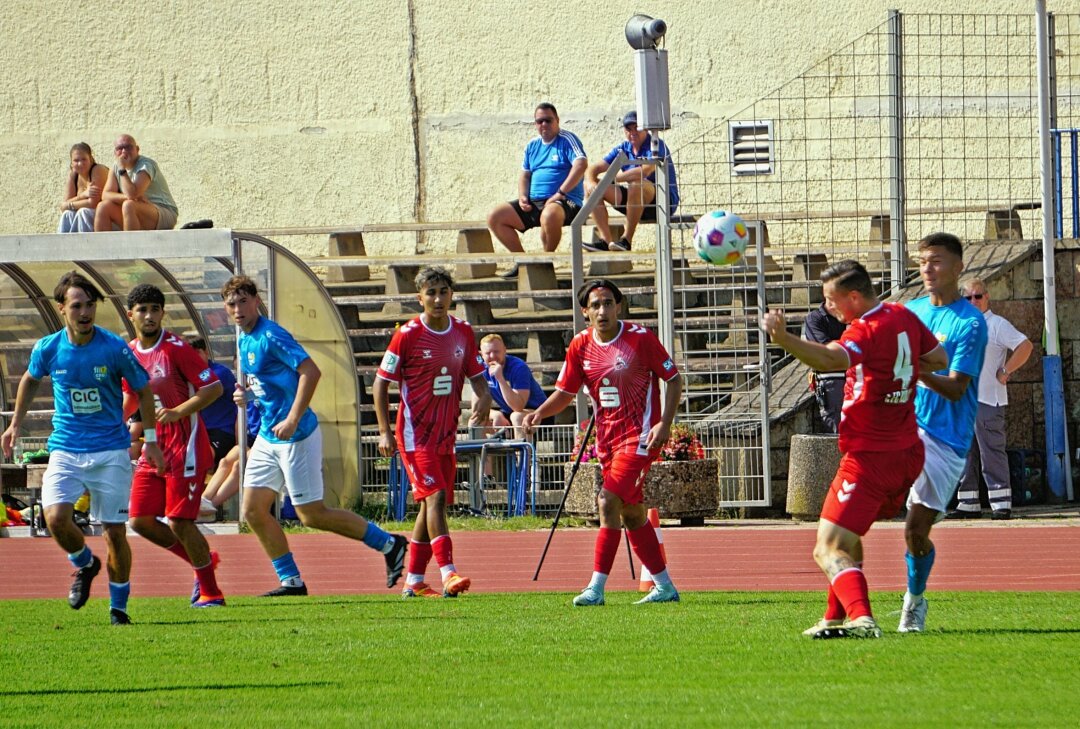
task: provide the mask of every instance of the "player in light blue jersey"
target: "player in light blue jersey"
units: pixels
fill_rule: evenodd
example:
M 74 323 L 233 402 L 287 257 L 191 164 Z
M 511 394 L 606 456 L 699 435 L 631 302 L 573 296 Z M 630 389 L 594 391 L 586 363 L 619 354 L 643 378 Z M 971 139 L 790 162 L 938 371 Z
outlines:
M 105 299 L 95 285 L 74 270 L 62 276 L 54 292 L 65 328 L 36 342 L 31 354 L 28 369 L 19 383 L 14 414 L 9 426 L 0 437 L 0 446 L 8 457 L 43 376 L 51 376 L 54 399 L 53 431 L 48 442 L 50 460 L 43 479 L 42 498 L 48 529 L 76 570 L 67 601 L 74 610 L 83 607 L 90 595 L 91 584 L 102 564 L 85 543 L 83 534 L 73 523 L 73 505 L 87 489 L 91 493 L 92 513 L 104 526 L 109 583 L 111 623 L 118 625 L 131 624 L 127 613 L 131 554 L 125 535 L 132 471 L 128 450 L 130 439 L 123 415 L 121 379 L 138 393 L 144 431 L 144 455 L 163 474 L 164 458 L 156 440 L 154 399 L 146 371 L 138 364 L 124 339 L 94 325 L 97 303 Z
M 314 361 L 285 329 L 260 314 L 260 300 L 255 282 L 247 276 L 233 276 L 221 289 L 226 311 L 241 330 L 238 343 L 244 384 L 237 384 L 233 402 L 244 409 L 249 389 L 261 413 L 259 435 L 250 451 L 243 478 L 242 512 L 272 563 L 281 585 L 263 596 L 272 597 L 308 594 L 280 524 L 270 513 L 281 491 L 286 490 L 303 526 L 329 531 L 360 541 L 385 555 L 388 588 L 393 588 L 403 571 L 408 542 L 403 536 L 390 534 L 352 511 L 328 507 L 323 503 L 322 442 L 317 417 L 309 406 L 321 374 Z
M 925 450 L 924 469 L 910 490 L 905 530 L 908 580 L 898 632 L 923 632 L 928 606 L 924 593 L 935 556 L 934 544 L 929 537 L 932 526 L 942 518 L 962 475 L 974 433 L 977 408 L 978 381 L 987 342 L 987 329 L 980 311 L 961 296 L 958 283 L 964 267 L 961 241 L 951 233 L 933 233 L 918 244 L 921 277 L 929 296 L 912 301 L 908 306 L 932 332 L 949 356 L 949 368 L 943 371 L 920 373 L 915 405 L 917 421 Z

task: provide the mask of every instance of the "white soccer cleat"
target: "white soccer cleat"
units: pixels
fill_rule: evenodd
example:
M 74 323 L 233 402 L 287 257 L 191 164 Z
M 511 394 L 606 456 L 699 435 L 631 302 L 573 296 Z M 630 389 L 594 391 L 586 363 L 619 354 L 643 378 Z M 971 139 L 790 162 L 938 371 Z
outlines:
M 665 585 L 655 584 L 647 595 L 633 604 L 637 605 L 651 603 L 680 602 L 680 596 L 673 584 L 669 583 Z
M 809 637 L 814 637 L 827 630 L 842 627 L 844 623 L 844 619 L 829 619 L 823 618 L 808 629 L 804 630 L 802 634 Z
M 850 620 L 844 623 L 843 628 L 848 637 L 857 638 L 882 638 L 882 631 L 872 616 L 866 615 L 853 620 Z
M 913 598 L 910 594 L 905 594 L 898 631 L 902 633 L 924 633 L 926 617 L 928 610 L 928 601 L 923 597 Z
M 601 606 L 605 604 L 605 597 L 603 591 L 588 585 L 578 596 L 573 599 L 573 606 Z

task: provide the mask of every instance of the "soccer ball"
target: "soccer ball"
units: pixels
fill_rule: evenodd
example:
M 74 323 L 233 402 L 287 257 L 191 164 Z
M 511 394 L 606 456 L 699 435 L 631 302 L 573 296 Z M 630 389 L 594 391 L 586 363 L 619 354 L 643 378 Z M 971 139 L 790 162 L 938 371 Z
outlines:
M 696 224 L 693 234 L 695 248 L 700 258 L 709 263 L 720 265 L 732 265 L 741 259 L 749 242 L 749 235 L 746 223 L 737 215 L 720 209 L 703 215 Z

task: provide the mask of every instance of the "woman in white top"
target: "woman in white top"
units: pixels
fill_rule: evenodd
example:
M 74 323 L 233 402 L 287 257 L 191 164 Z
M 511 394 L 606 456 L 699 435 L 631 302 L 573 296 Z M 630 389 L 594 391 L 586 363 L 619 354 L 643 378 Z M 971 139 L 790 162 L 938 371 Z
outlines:
M 94 231 L 94 213 L 108 178 L 109 168 L 95 162 L 90 146 L 83 142 L 72 145 L 70 152 L 70 169 L 66 180 L 64 198 L 60 205 L 62 213 L 57 230 L 58 233 L 78 233 Z

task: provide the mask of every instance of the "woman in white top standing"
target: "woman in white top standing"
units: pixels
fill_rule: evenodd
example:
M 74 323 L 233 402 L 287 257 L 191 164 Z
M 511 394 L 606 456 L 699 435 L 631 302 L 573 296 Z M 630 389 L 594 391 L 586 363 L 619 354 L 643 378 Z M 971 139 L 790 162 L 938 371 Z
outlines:
M 58 233 L 81 233 L 94 231 L 94 213 L 108 178 L 109 168 L 95 162 L 90 146 L 83 142 L 74 144 L 70 151 L 70 169 L 66 180 L 64 198 L 60 205 L 62 213 L 57 230 Z

